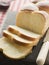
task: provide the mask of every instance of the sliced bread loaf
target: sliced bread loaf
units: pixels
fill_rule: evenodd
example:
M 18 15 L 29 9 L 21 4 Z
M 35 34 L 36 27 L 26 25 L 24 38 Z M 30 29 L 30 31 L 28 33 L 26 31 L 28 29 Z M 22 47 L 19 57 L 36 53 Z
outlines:
M 28 30 L 34 32 L 38 34 L 44 34 L 48 27 L 49 21 L 49 17 L 48 13 L 47 13 L 44 11 L 38 11 L 30 12 L 20 11 L 17 16 L 16 19 L 16 25 L 20 27 Z
M 12 33 L 17 35 L 25 39 L 34 41 L 42 36 L 40 35 L 30 31 L 17 26 L 13 25 L 9 25 L 8 30 L 9 31 Z
M 15 43 L 12 41 L 11 41 L 8 39 L 4 37 L 2 38 L 0 38 L 0 51 L 4 52 L 2 53 L 4 54 L 8 57 L 14 59 L 18 59 L 25 58 L 25 56 L 27 56 L 30 52 L 31 54 L 32 47 L 27 46 L 23 46 Z
M 38 40 L 32 41 L 30 41 L 22 38 L 17 35 L 13 34 L 6 30 L 3 31 L 3 36 L 9 39 L 10 40 L 16 42 L 14 43 L 18 43 L 22 45 L 25 45 L 32 46 L 37 44 L 34 42 Z
M 43 10 L 47 12 L 48 14 L 49 12 L 49 1 L 43 1 L 36 3 L 36 6 L 40 9 L 38 10 Z

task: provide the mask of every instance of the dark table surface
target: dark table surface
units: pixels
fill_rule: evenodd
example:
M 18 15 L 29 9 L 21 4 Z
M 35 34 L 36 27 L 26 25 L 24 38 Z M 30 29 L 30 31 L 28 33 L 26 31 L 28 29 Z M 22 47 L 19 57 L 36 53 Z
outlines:
M 26 56 L 26 58 L 20 60 L 14 60 L 14 59 L 11 59 L 7 57 L 2 52 L 0 52 L 0 65 L 38 65 L 36 64 L 36 60 L 39 52 L 43 43 L 44 36 L 45 37 L 46 33 L 44 35 L 43 38 L 40 39 L 40 41 L 38 42 L 38 45 L 36 47 L 33 48 L 32 53 L 27 56 Z M 7 18 L 4 20 L 5 21 L 3 27 L 2 27 L 2 30 L 6 29 L 9 24 L 13 25 L 12 24 L 15 24 L 16 21 L 14 18 L 15 18 L 15 14 L 13 14 L 11 15 L 10 13 L 7 13 L 7 15 L 10 14 L 9 16 L 6 16 Z M 49 51 L 47 56 L 46 62 L 45 62 L 45 65 L 49 65 Z M 2 34 L 0 34 L 0 37 L 2 37 Z M 11 20 L 11 19 L 14 19 L 14 20 Z M 14 21 L 14 23 L 13 22 Z M 9 17 L 9 18 L 8 17 Z M 9 21 L 10 21 L 10 22 Z M 12 21 L 12 22 L 11 21 Z M 2 33 L 2 32 L 1 32 Z

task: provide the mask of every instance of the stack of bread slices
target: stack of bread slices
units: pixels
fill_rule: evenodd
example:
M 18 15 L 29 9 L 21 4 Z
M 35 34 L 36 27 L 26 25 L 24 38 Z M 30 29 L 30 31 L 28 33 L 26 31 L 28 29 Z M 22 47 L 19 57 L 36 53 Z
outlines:
M 18 14 L 16 18 L 16 25 L 9 25 L 7 29 L 8 30 L 3 30 L 3 36 L 4 37 L 0 38 L 0 50 L 3 51 L 4 54 L 10 58 L 17 59 L 25 58 L 25 56 L 26 56 L 30 53 L 31 53 L 33 46 L 37 46 L 38 42 L 39 41 L 41 37 L 43 37 L 44 34 L 48 28 L 49 24 L 49 14 L 45 11 L 39 11 L 39 9 L 35 4 L 31 3 L 27 4 L 29 5 L 24 5 L 20 12 Z

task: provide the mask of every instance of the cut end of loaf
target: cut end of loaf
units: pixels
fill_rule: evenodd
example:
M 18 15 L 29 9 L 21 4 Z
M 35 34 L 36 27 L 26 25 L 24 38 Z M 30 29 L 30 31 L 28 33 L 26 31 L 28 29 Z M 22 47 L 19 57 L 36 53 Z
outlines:
M 16 25 L 20 27 L 28 30 L 34 32 L 38 34 L 43 34 L 44 33 L 44 29 L 46 21 L 46 20 L 45 16 L 41 13 L 36 12 L 28 13 L 27 13 L 23 11 L 22 13 L 22 11 L 17 15 L 16 22 L 17 20 Z

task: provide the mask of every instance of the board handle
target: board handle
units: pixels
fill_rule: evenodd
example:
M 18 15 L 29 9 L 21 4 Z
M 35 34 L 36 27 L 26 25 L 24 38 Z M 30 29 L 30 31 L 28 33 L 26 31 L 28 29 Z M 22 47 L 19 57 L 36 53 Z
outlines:
M 48 41 L 44 43 L 43 44 L 40 51 L 36 60 L 37 65 L 44 65 L 48 52 L 49 48 L 49 42 Z

